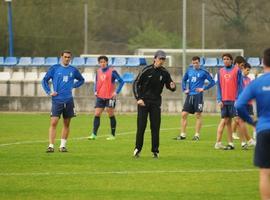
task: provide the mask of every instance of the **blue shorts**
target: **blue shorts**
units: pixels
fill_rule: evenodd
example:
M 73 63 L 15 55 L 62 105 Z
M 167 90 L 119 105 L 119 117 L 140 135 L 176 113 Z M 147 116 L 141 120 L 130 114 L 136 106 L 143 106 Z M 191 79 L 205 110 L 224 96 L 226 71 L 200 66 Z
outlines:
M 203 93 L 198 93 L 200 94 L 192 95 L 187 95 L 182 111 L 189 112 L 187 113 L 193 114 L 197 112 L 199 113 L 203 112 L 203 103 L 204 105 L 203 98 Z
M 254 165 L 261 168 L 270 168 L 270 133 L 270 129 L 266 130 L 264 130 L 260 132 L 257 133 L 256 142 L 255 152 L 254 157 Z
M 234 104 L 230 104 L 232 105 L 223 105 L 223 107 L 221 109 L 221 118 L 232 118 L 236 116 L 236 108 L 235 110 Z
M 107 107 L 111 108 L 115 108 L 116 104 L 116 99 L 105 99 L 97 97 L 96 100 L 95 108 L 103 108 Z
M 72 100 L 66 103 L 59 103 L 53 102 L 52 104 L 51 113 L 51 117 L 60 117 L 62 113 L 64 119 L 65 118 L 71 118 L 76 116 L 75 110 L 74 107 L 74 101 Z

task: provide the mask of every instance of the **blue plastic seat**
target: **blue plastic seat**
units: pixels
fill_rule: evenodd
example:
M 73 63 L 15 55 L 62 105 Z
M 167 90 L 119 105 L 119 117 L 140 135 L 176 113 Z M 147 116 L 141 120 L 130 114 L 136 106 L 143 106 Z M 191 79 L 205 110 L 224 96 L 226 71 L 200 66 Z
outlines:
M 17 65 L 17 61 L 18 62 L 16 57 L 6 57 L 6 59 L 4 61 L 4 65 L 9 66 L 13 66 Z
M 258 57 L 249 57 L 247 60 L 248 63 L 253 67 L 259 67 L 261 63 L 260 60 L 260 58 Z
M 132 83 L 134 81 L 134 77 L 135 77 L 134 73 L 130 72 L 127 72 L 122 75 L 122 79 L 123 79 L 125 83 Z
M 47 57 L 45 60 L 45 65 L 47 66 L 51 66 L 57 64 L 59 64 L 59 60 L 58 57 Z
M 200 64 L 203 65 L 205 64 L 205 57 L 200 57 Z
M 32 66 L 41 66 L 45 65 L 45 58 L 43 57 L 34 57 L 32 60 Z
M 32 64 L 32 58 L 30 57 L 21 57 L 19 60 L 18 65 L 21 66 L 28 66 Z
M 111 66 L 113 65 L 114 59 L 113 57 L 108 57 L 108 65 Z
M 73 57 L 71 64 L 71 65 L 78 66 L 84 66 L 85 64 L 85 58 L 81 57 Z
M 140 58 L 140 65 L 143 66 L 147 65 L 147 63 L 146 58 Z
M 113 61 L 113 64 L 112 65 L 117 67 L 118 66 L 125 66 L 127 61 L 126 58 L 122 57 L 115 57 Z
M 223 59 L 222 58 L 218 58 L 218 65 L 219 67 L 223 67 L 224 65 Z
M 136 67 L 140 66 L 140 58 L 136 57 L 131 57 L 127 59 L 127 62 L 126 66 L 129 67 Z
M 98 61 L 97 57 L 90 57 L 86 58 L 86 63 L 85 64 L 86 66 L 90 66 L 93 67 L 98 65 Z
M 205 58 L 204 68 L 205 67 L 217 67 L 218 66 L 218 62 L 217 58 L 212 58 L 214 57 L 210 58 Z
M 4 57 L 0 57 L 0 65 L 4 65 Z

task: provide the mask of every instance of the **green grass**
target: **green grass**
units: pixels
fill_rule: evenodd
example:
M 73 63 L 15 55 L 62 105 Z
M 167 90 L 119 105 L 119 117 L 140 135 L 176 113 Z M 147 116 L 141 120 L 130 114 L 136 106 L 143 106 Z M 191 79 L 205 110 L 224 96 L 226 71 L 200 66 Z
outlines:
M 203 121 L 205 125 L 202 129 L 201 140 L 197 142 L 191 141 L 194 131 L 194 117 L 190 116 L 188 132 L 188 137 L 186 141 L 177 141 L 171 139 L 179 133 L 180 115 L 163 115 L 162 120 L 160 142 L 160 159 L 152 159 L 151 154 L 149 127 L 145 135 L 144 147 L 140 159 L 134 159 L 132 155 L 135 141 L 136 115 L 128 115 L 122 114 L 117 115 L 117 140 L 107 142 L 106 137 L 110 131 L 108 118 L 104 115 L 101 119 L 101 125 L 98 135 L 98 139 L 94 141 L 88 141 L 86 138 L 92 128 L 92 115 L 80 115 L 72 120 L 70 137 L 68 143 L 68 153 L 58 153 L 46 154 L 49 122 L 49 116 L 45 114 L 26 114 L 0 113 L 0 199 L 35 199 L 44 200 L 61 199 L 65 200 L 72 199 L 108 200 L 112 199 L 123 200 L 153 199 L 158 200 L 174 199 L 193 200 L 201 199 L 210 200 L 250 200 L 259 199 L 258 184 L 258 170 L 252 165 L 253 150 L 244 151 L 240 149 L 240 143 L 236 141 L 236 150 L 230 151 L 214 150 L 217 124 L 220 120 L 219 116 L 205 115 Z M 57 138 L 60 139 L 61 122 L 58 128 Z M 57 148 L 60 140 L 57 140 Z

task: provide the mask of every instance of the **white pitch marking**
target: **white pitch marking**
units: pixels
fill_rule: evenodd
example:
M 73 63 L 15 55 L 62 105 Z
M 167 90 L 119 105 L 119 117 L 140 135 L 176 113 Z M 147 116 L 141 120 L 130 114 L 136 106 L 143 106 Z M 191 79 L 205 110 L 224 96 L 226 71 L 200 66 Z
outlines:
M 49 142 L 46 140 L 37 140 L 35 141 L 26 141 L 16 142 L 12 143 L 0 144 L 0 147 L 16 145 L 27 144 L 42 143 Z M 165 131 L 174 130 L 181 129 L 178 127 L 176 128 L 161 128 L 160 131 Z M 137 132 L 135 131 L 129 131 L 127 132 L 123 132 L 116 135 L 127 135 Z M 83 140 L 89 138 L 87 137 L 80 137 L 76 138 L 71 138 L 68 140 Z M 217 125 L 215 124 L 211 124 L 207 125 L 202 126 L 204 127 L 212 127 Z M 106 135 L 103 135 L 99 136 L 99 138 L 106 137 L 107 137 Z M 194 127 L 190 127 L 190 126 L 186 128 L 189 128 L 187 129 L 191 128 L 195 128 Z M 146 132 L 150 132 L 150 130 L 146 130 Z M 55 140 L 59 140 L 61 139 L 57 139 Z
M 252 172 L 258 172 L 258 169 L 254 168 L 250 168 L 252 169 L 222 169 L 202 170 L 169 170 L 139 171 L 107 171 L 87 172 L 36 172 L 30 173 L 32 172 L 26 173 L 28 172 L 22 173 L 0 173 L 0 176 L 48 176 L 63 175 L 67 176 L 74 175 L 104 175 L 109 174 L 116 175 L 114 174 L 124 175 L 131 174 L 129 175 L 136 174 L 166 174 L 171 173 L 169 174 L 188 173 L 237 173 L 241 172 L 245 173 Z

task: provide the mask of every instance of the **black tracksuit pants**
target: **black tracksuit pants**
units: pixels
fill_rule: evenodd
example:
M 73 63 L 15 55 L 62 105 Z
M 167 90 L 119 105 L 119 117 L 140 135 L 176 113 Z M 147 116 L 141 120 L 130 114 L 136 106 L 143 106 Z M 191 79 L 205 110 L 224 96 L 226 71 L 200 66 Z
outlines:
M 146 104 L 146 106 L 139 106 L 138 104 L 137 124 L 136 144 L 136 147 L 140 152 L 143 146 L 145 129 L 146 129 L 147 123 L 148 114 L 149 114 L 150 120 L 150 125 L 152 141 L 152 152 L 156 152 L 159 153 L 159 136 L 161 117 L 161 112 L 160 105 L 152 103 L 148 103 L 150 104 Z

